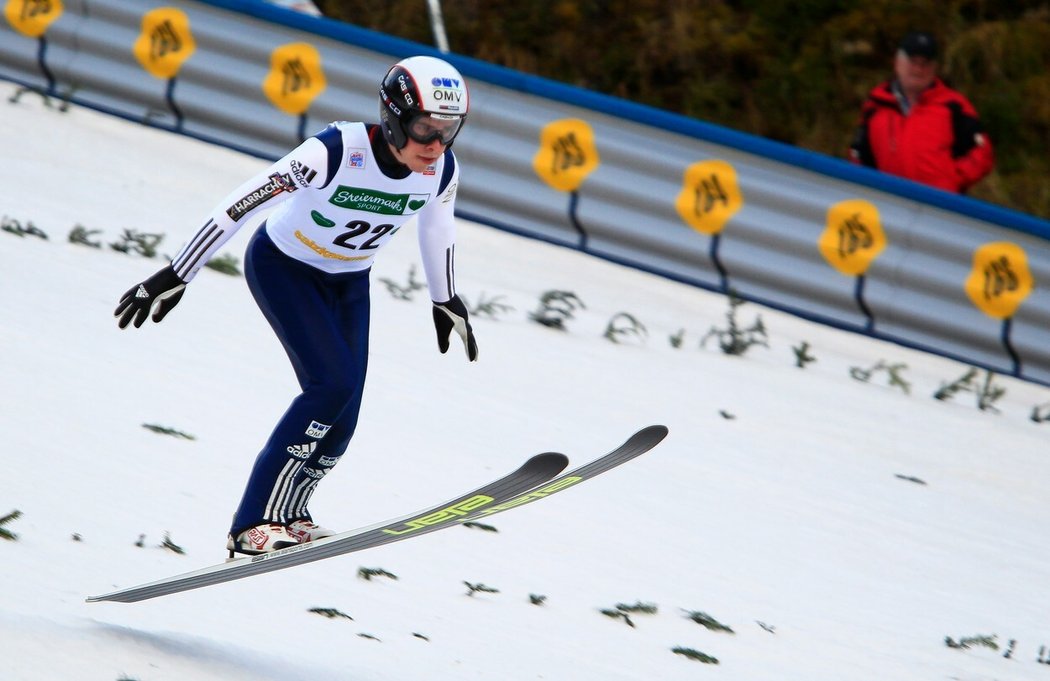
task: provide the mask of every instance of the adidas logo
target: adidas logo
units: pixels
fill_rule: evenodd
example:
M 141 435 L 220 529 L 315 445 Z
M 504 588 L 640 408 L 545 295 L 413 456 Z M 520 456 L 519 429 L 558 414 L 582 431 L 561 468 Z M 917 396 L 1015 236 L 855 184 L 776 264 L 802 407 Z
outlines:
M 292 456 L 299 459 L 307 459 L 316 448 L 316 442 L 310 442 L 312 443 L 297 445 L 293 445 L 286 448 L 286 451 Z
M 151 296 L 145 288 L 144 285 L 140 284 L 136 293 L 135 297 L 140 299 L 143 298 L 148 298 Z

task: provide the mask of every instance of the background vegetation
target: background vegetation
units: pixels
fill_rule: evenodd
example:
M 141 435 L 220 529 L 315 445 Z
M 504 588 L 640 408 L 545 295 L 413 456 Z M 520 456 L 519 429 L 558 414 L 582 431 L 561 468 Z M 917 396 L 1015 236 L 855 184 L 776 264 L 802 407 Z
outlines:
M 510 3 L 499 0 L 444 0 L 442 7 L 451 49 L 456 53 L 653 106 L 838 157 L 845 155 L 862 101 L 872 87 L 889 76 L 893 53 L 902 34 L 915 27 L 935 32 L 942 44 L 942 76 L 974 102 L 995 145 L 997 169 L 970 192 L 975 197 L 1050 219 L 1050 2 L 1043 0 L 528 0 Z M 425 0 L 314 0 L 328 17 L 428 44 L 434 44 Z

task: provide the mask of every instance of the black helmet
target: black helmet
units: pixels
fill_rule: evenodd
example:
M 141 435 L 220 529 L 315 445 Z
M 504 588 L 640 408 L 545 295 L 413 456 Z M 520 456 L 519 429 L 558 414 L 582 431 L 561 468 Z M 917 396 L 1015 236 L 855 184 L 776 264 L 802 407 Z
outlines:
M 469 96 L 465 80 L 451 64 L 433 57 L 417 56 L 402 60 L 389 69 L 380 86 L 380 118 L 382 131 L 387 141 L 399 150 L 405 146 L 409 137 L 423 144 L 438 140 L 449 147 L 465 121 L 469 106 Z

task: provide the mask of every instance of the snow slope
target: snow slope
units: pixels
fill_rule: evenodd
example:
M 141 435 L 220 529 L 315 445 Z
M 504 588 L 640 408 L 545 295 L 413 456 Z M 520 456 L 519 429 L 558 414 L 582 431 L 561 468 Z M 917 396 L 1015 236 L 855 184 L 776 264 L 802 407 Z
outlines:
M 167 234 L 160 251 L 172 254 L 217 200 L 264 162 L 79 108 L 61 114 L 30 95 L 8 104 L 13 87 L 0 83 L 2 215 L 46 231 L 48 240 L 0 231 L 0 432 L 0 517 L 16 509 L 24 515 L 3 525 L 18 541 L 0 541 L 0 678 L 5 681 L 458 680 L 683 681 L 689 679 L 812 681 L 1046 679 L 1050 626 L 1047 425 L 1028 420 L 1033 406 L 1050 402 L 1049 390 L 1000 376 L 999 413 L 977 410 L 972 393 L 942 402 L 931 397 L 941 384 L 961 377 L 967 366 L 746 305 L 737 310 L 742 324 L 762 317 L 770 342 L 737 358 L 698 343 L 711 326 L 725 327 L 725 297 L 477 225 L 462 223 L 457 251 L 460 292 L 472 302 L 491 299 L 514 308 L 492 318 L 474 317 L 481 361 L 469 365 L 457 345 L 445 357 L 437 353 L 425 291 L 406 302 L 388 294 L 380 279 L 405 283 L 418 258 L 413 228 L 382 253 L 373 275 L 372 354 L 361 425 L 346 457 L 316 494 L 311 510 L 324 523 L 347 530 L 453 497 L 512 469 L 536 451 L 563 451 L 577 466 L 604 452 L 644 425 L 663 422 L 671 434 L 654 452 L 579 487 L 491 519 L 498 533 L 458 527 L 395 545 L 137 604 L 86 604 L 84 597 L 220 562 L 228 523 L 257 450 L 295 392 L 294 376 L 240 278 L 204 270 L 164 323 L 120 332 L 111 315 L 120 294 L 163 263 L 66 241 L 78 223 L 102 243 L 117 242 L 124 229 Z M 558 332 L 529 320 L 543 291 L 572 290 L 586 305 Z M 624 311 L 643 322 L 649 337 L 615 344 L 601 337 L 609 320 Z M 849 374 L 882 361 L 900 364 L 911 393 L 889 385 L 884 371 L 862 383 Z M 995 634 L 999 648 L 949 649 L 944 639 Z M 631 614 L 632 627 L 599 611 L 638 603 L 657 605 L 656 614 Z M 685 616 L 703 611 L 734 632 L 708 630 Z M 797 369 L 792 348 L 806 341 L 817 361 Z M 716 667 L 671 652 L 678 646 L 718 658 Z M 244 228 L 225 250 L 240 259 L 250 230 Z M 398 578 L 361 579 L 359 568 L 384 569 Z M 142 424 L 162 425 L 195 439 L 155 433 Z M 325 618 L 309 609 L 328 607 L 351 617 Z M 497 590 L 468 596 L 467 582 Z M 167 535 L 184 555 L 159 547 Z M 463 182 L 484 182 L 466 167 Z M 685 329 L 680 349 L 669 339 Z

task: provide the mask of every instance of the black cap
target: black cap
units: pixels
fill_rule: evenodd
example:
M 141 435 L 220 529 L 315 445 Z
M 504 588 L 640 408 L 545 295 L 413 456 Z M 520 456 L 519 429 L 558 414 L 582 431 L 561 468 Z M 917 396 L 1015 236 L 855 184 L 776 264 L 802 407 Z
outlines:
M 914 31 L 906 34 L 899 45 L 899 49 L 903 51 L 910 57 L 924 57 L 931 60 L 937 59 L 938 48 L 936 40 L 933 35 L 927 32 L 919 31 Z

